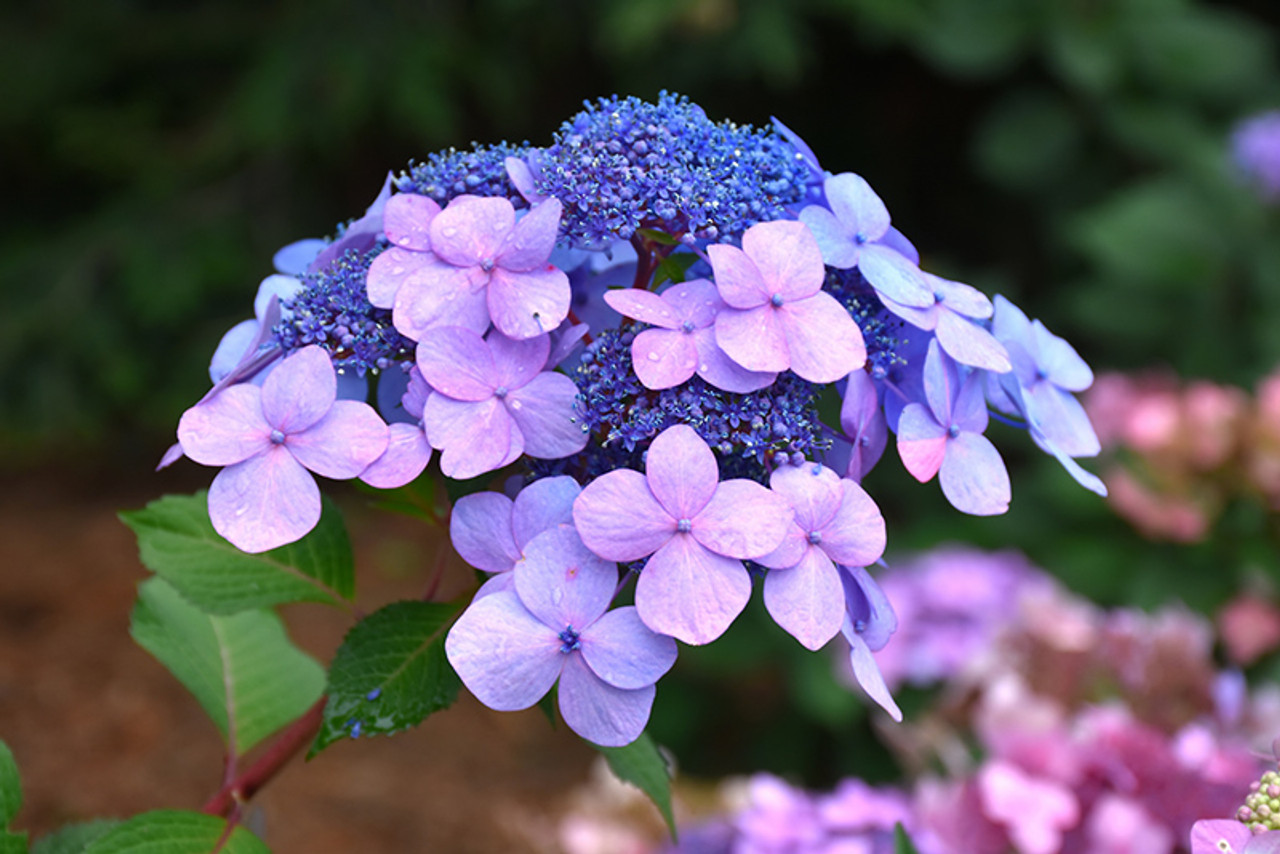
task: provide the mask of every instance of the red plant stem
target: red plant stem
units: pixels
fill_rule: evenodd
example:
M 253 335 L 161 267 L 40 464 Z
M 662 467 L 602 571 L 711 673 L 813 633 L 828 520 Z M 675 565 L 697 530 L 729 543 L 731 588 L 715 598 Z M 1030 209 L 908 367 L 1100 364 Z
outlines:
M 226 817 L 240 805 L 246 802 L 274 777 L 298 752 L 314 739 L 321 726 L 327 696 L 322 696 L 317 702 L 283 731 L 273 742 L 265 753 L 242 773 L 225 784 L 202 808 L 203 813 Z

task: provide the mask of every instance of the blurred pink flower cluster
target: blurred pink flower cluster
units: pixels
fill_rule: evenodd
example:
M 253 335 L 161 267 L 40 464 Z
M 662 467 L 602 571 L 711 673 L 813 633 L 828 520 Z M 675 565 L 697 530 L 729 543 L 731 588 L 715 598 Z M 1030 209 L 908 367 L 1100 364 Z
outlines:
M 1279 369 L 1260 382 L 1252 397 L 1243 389 L 1202 381 L 1182 382 L 1169 375 L 1101 374 L 1083 399 L 1105 453 L 1112 458 L 1103 475 L 1113 507 L 1149 538 L 1189 543 L 1203 539 L 1226 502 L 1238 496 L 1255 496 L 1274 510 L 1280 510 L 1280 373 Z

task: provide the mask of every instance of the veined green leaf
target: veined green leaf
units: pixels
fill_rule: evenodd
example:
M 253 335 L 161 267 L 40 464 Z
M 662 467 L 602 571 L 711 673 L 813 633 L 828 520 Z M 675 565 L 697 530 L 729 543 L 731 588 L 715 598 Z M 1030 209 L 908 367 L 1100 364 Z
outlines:
M 226 831 L 227 821 L 222 818 L 189 811 L 164 810 L 144 813 L 118 825 L 89 844 L 83 854 L 189 854 L 209 854 Z M 271 854 L 267 846 L 247 829 L 237 826 L 219 850 L 220 854 Z
M 676 839 L 676 828 L 672 808 L 670 768 L 666 760 L 647 733 L 642 733 L 636 741 L 622 747 L 605 747 L 593 745 L 605 758 L 614 774 L 621 780 L 636 786 L 651 800 L 661 813 L 673 838 Z

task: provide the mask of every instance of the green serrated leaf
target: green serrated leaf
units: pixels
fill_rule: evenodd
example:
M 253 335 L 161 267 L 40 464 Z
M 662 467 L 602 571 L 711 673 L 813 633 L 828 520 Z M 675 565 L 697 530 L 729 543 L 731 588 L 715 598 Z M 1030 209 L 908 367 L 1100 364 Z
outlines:
M 894 854 L 919 854 L 918 850 L 910 838 L 902 824 L 899 822 L 895 824 L 894 833 Z
M 406 601 L 390 604 L 362 620 L 349 631 L 329 668 L 328 697 L 322 727 L 311 750 L 311 756 L 340 738 L 358 735 L 391 734 L 418 724 L 429 715 L 452 704 L 461 684 L 444 656 L 444 637 L 462 605 Z
M 165 665 L 194 695 L 238 755 L 243 754 L 272 732 L 299 716 L 320 697 L 324 684 L 323 667 L 291 643 L 278 616 L 269 610 L 248 611 L 228 616 L 209 616 L 188 603 L 164 579 L 154 578 L 141 583 L 130 629 L 135 640 Z
M 290 602 L 318 602 L 337 605 L 354 596 L 354 563 L 350 542 L 338 508 L 324 498 L 322 517 L 316 528 L 300 541 L 258 555 L 241 552 L 214 531 L 207 512 L 207 493 L 201 492 L 188 496 L 165 496 L 140 510 L 121 513 L 120 518 L 136 533 L 142 563 L 169 583 L 200 609 L 212 614 L 228 614 Z
M 9 747 L 4 742 L 0 740 L 0 830 L 5 829 L 20 809 L 22 802 L 22 795 L 20 779 L 17 763 Z
M 37 840 L 31 849 L 31 854 L 83 854 L 90 844 L 121 824 L 120 820 L 102 819 L 64 826 L 56 831 Z
M 674 840 L 677 834 L 672 807 L 670 767 L 656 745 L 645 732 L 637 740 L 623 747 L 605 747 L 593 745 L 605 758 L 613 773 L 621 780 L 635 785 L 648 796 L 661 813 Z
M 89 844 L 84 850 L 85 854 L 209 854 L 226 831 L 227 823 L 225 819 L 191 811 L 161 810 L 141 814 L 116 826 Z M 249 831 L 238 825 L 219 850 L 220 854 L 271 854 L 266 845 Z

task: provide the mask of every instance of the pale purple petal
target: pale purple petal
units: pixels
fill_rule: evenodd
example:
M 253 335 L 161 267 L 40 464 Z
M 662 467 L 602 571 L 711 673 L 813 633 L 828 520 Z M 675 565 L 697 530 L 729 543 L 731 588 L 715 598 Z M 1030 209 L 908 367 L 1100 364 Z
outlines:
M 674 387 L 688 380 L 698 368 L 699 358 L 697 347 L 692 334 L 660 328 L 652 328 L 640 332 L 634 339 L 631 346 L 632 364 L 637 376 L 646 388 L 660 390 Z
M 936 334 L 938 342 L 946 353 L 960 363 L 998 373 L 1005 373 L 1012 369 L 1008 353 L 1002 344 L 984 328 L 949 310 L 939 312 Z
M 580 343 L 590 332 L 590 327 L 585 323 L 573 324 L 566 320 L 555 332 L 551 333 L 551 345 L 546 364 L 548 369 L 557 367 L 576 351 Z
M 536 191 L 536 180 L 532 167 L 525 160 L 513 157 L 504 158 L 504 164 L 511 183 L 526 200 L 532 203 L 543 201 L 546 197 Z
M 695 329 L 705 328 L 712 324 L 717 313 L 726 306 L 714 283 L 706 279 L 694 279 L 681 283 L 677 283 L 664 290 L 661 296 L 664 301 L 675 309 L 681 322 L 690 322 Z
M 1067 341 L 1049 332 L 1040 321 L 1036 320 L 1032 324 L 1032 335 L 1038 355 L 1037 362 L 1039 366 L 1054 384 L 1070 391 L 1083 391 L 1093 384 L 1093 374 L 1090 368 Z
M 846 475 L 859 482 L 879 459 L 887 443 L 887 427 L 884 414 L 880 404 L 875 384 L 866 370 L 858 370 L 849 375 L 842 404 L 840 418 L 842 430 L 850 439 L 852 445 Z
M 680 319 L 673 307 L 658 294 L 635 288 L 627 288 L 606 291 L 603 296 L 604 301 L 614 310 L 627 317 L 665 329 L 677 329 L 680 324 Z
M 239 384 L 227 387 L 205 401 L 186 410 L 180 419 L 177 434 L 183 452 L 194 461 L 205 465 L 218 466 L 233 465 L 271 448 L 269 436 L 272 428 L 266 421 L 262 413 L 260 388 L 250 384 Z
M 698 359 L 696 372 L 703 380 L 720 389 L 735 393 L 749 393 L 771 386 L 778 376 L 776 372 L 752 371 L 742 367 L 728 357 L 716 342 L 714 326 L 693 331 L 689 337 L 693 339 Z
M 840 478 L 833 470 L 819 464 L 807 462 L 798 466 L 780 466 L 770 476 L 769 487 L 786 499 L 794 511 L 795 523 L 805 534 L 822 529 L 833 519 L 840 508 L 843 495 Z
M 573 524 L 573 504 L 582 489 L 571 476 L 544 477 L 524 487 L 516 497 L 510 512 L 510 528 L 517 548 L 521 548 L 536 535 L 559 524 Z
M 940 302 L 924 307 L 915 307 L 903 305 L 884 295 L 878 294 L 882 304 L 892 313 L 918 329 L 925 331 L 933 331 L 937 326 L 940 317 L 946 309 Z
M 258 336 L 261 323 L 255 319 L 250 319 L 238 323 L 225 333 L 220 340 L 210 361 L 209 374 L 212 382 L 217 383 L 237 367 Z
M 328 244 L 324 239 L 316 238 L 306 238 L 291 243 L 278 250 L 273 256 L 272 263 L 274 268 L 281 273 L 288 275 L 297 275 L 307 271 L 308 266 Z
M 793 521 L 788 527 L 783 539 L 779 546 L 769 553 L 753 559 L 756 563 L 771 569 L 787 569 L 796 565 L 804 556 L 810 546 L 807 532 Z
M 926 273 L 924 273 L 926 283 L 948 308 L 961 315 L 974 319 L 984 320 L 992 317 L 994 310 L 993 302 L 981 291 L 969 285 Z
M 632 470 L 619 469 L 600 476 L 587 485 L 574 503 L 573 512 L 574 523 L 583 541 L 594 552 L 607 560 L 632 561 L 651 555 L 676 533 L 676 521 L 653 496 L 645 476 Z
M 317 345 L 309 345 L 286 357 L 267 377 L 262 388 L 262 412 L 268 423 L 286 435 L 308 429 L 326 415 L 336 399 L 337 379 L 328 353 Z
M 477 267 L 486 262 L 495 262 L 508 236 L 515 225 L 515 211 L 509 200 L 501 197 L 479 197 L 464 195 L 453 198 L 444 210 L 434 217 L 430 225 L 431 250 L 446 263 L 459 267 Z
M 1254 837 L 1244 844 L 1243 854 L 1280 854 L 1280 831 L 1267 831 Z
M 640 618 L 652 630 L 694 645 L 705 644 L 719 637 L 745 607 L 750 597 L 751 580 L 742 562 L 710 552 L 688 534 L 677 534 L 653 554 L 641 572 L 636 586 L 635 603 Z
M 769 553 L 779 546 L 793 521 L 793 514 L 786 500 L 760 484 L 744 479 L 733 479 L 720 483 L 709 503 L 692 521 L 692 534 L 701 545 L 718 554 L 733 558 L 752 559 Z
M 492 331 L 486 339 L 494 364 L 494 384 L 510 391 L 518 389 L 526 385 L 541 372 L 546 364 L 551 349 L 550 334 L 518 340 L 510 338 L 499 331 Z
M 971 372 L 960 385 L 952 410 L 951 423 L 966 432 L 979 433 L 985 432 L 989 422 L 989 414 L 986 405 L 983 376 L 976 372 Z
M 717 315 L 714 328 L 716 342 L 728 357 L 742 367 L 752 371 L 775 372 L 786 370 L 791 365 L 786 335 L 779 320 L 777 312 L 772 306 L 764 305 L 746 311 L 727 307 Z
M 958 370 L 954 361 L 942 351 L 935 337 L 929 341 L 923 372 L 924 394 L 930 410 L 937 421 L 945 427 L 950 425 L 953 419 L 953 404 L 960 387 Z
M 824 195 L 833 213 L 854 235 L 861 235 L 862 242 L 878 240 L 889 228 L 890 216 L 886 206 L 864 178 L 854 173 L 842 173 L 827 177 L 824 181 Z
M 310 473 L 281 445 L 224 469 L 214 479 L 208 492 L 208 508 L 211 522 L 217 532 L 242 551 L 249 553 L 259 553 L 299 540 L 318 523 L 321 513 L 321 502 L 319 489 Z
M 516 591 L 526 608 L 540 620 L 558 633 L 570 628 L 580 631 L 596 621 L 607 609 L 618 583 L 617 565 L 599 557 L 586 548 L 572 525 L 558 525 L 539 534 L 526 544 L 522 557 L 513 568 Z
M 416 354 L 416 363 L 422 377 L 433 389 L 456 400 L 476 402 L 490 399 L 500 380 L 490 345 L 475 332 L 461 327 L 444 326 L 435 329 L 418 343 Z
M 376 307 L 388 309 L 393 308 L 397 294 L 406 281 L 419 277 L 426 267 L 440 266 L 441 262 L 429 253 L 400 248 L 392 246 L 380 254 L 371 262 L 366 279 L 366 293 L 370 303 Z
M 646 456 L 646 479 L 653 495 L 673 518 L 691 520 L 701 512 L 716 491 L 719 480 L 718 466 L 714 455 L 704 440 L 690 426 L 681 424 L 669 427 L 653 439 Z
M 565 660 L 557 633 L 543 624 L 527 611 L 513 591 L 500 591 L 474 600 L 450 630 L 445 642 L 445 652 L 450 663 L 470 692 L 485 705 L 500 711 L 513 711 L 531 707 L 549 691 L 559 676 Z
M 433 257 L 423 255 L 424 260 L 415 275 L 405 279 L 395 295 L 393 307 L 393 323 L 396 329 L 409 338 L 420 341 L 427 337 L 428 330 L 442 326 L 460 326 L 481 335 L 488 329 L 490 322 L 484 285 L 488 277 L 472 275 L 475 268 L 453 267 Z
M 880 558 L 886 545 L 886 529 L 883 517 L 874 501 L 859 485 L 848 479 L 841 479 L 840 484 L 841 498 L 838 509 L 829 522 L 821 528 L 821 549 L 836 562 L 847 566 L 862 567 L 870 565 Z
M 829 558 L 817 547 L 808 548 L 800 561 L 793 568 L 769 570 L 764 582 L 764 600 L 767 610 L 777 623 L 808 649 L 817 651 L 840 632 L 845 612 L 842 588 L 837 569 Z
M 992 443 L 982 435 L 965 432 L 947 442 L 946 453 L 939 472 L 940 485 L 945 496 L 956 509 L 974 515 L 997 515 L 1007 511 L 1011 496 L 1010 480 L 1002 459 Z
M 777 311 L 787 342 L 791 369 L 801 378 L 817 383 L 835 382 L 866 363 L 866 351 L 861 331 L 846 309 L 830 294 L 819 292 L 807 298 L 783 304 Z
M 850 661 L 854 676 L 863 690 L 897 722 L 901 722 L 903 718 L 902 712 L 894 700 L 889 690 L 870 650 L 860 637 L 854 636 L 850 639 Z
M 898 452 L 907 471 L 921 483 L 928 482 L 938 471 L 947 453 L 948 438 L 946 428 L 940 425 L 924 405 L 913 402 L 905 407 L 899 419 L 897 441 Z
M 932 293 L 925 285 L 921 272 L 915 265 L 895 250 L 880 244 L 866 244 L 861 249 L 857 265 L 860 273 L 876 291 L 905 306 L 926 307 L 936 302 Z
M 1071 457 L 1094 456 L 1100 452 L 1100 444 L 1087 413 L 1076 398 L 1069 392 L 1049 382 L 1039 382 L 1023 392 L 1023 399 L 1030 413 L 1046 437 L 1064 453 Z
M 648 721 L 656 691 L 653 686 L 635 690 L 622 690 L 609 685 L 595 675 L 579 655 L 570 655 L 565 662 L 558 691 L 560 712 L 569 728 L 588 741 L 602 746 L 619 747 L 635 741 L 642 733 Z
M 535 205 L 516 222 L 497 258 L 498 264 L 501 268 L 511 271 L 530 271 L 545 265 L 555 245 L 562 211 L 562 204 L 556 198 L 550 198 L 545 201 Z
M 407 193 L 402 193 L 391 197 L 386 203 L 383 213 L 383 223 L 385 234 L 393 246 L 421 252 L 429 251 L 431 247 L 429 229 L 430 223 L 441 210 L 440 206 L 432 199 L 422 195 Z
M 846 634 L 857 635 L 873 653 L 884 648 L 898 627 L 898 619 L 887 596 L 881 587 L 865 568 L 857 566 L 840 566 L 839 570 L 848 621 L 845 626 Z
M 335 479 L 345 479 L 357 477 L 386 451 L 389 439 L 387 426 L 373 408 L 361 401 L 340 400 L 335 402 L 327 415 L 307 430 L 289 435 L 284 445 L 302 465 L 319 475 Z
M 1022 310 L 1002 295 L 997 295 L 994 300 L 994 312 L 992 320 L 992 332 L 1003 344 L 1017 343 L 1025 347 L 1033 346 L 1032 340 L 1031 322 Z
M 504 495 L 494 492 L 477 492 L 462 497 L 455 503 L 450 516 L 450 538 L 456 551 L 472 567 L 491 572 L 503 572 L 511 570 L 520 557 L 520 550 L 513 536 L 512 524 L 513 502 Z
M 804 223 L 791 220 L 778 220 L 755 224 L 746 230 L 742 239 L 743 250 L 755 265 L 770 297 L 777 294 L 789 301 L 810 297 L 820 290 L 825 274 L 822 255 L 813 234 Z
M 714 279 L 720 297 L 730 306 L 737 309 L 749 309 L 765 304 L 770 298 L 771 294 L 756 265 L 741 249 L 724 244 L 713 244 L 706 249 L 714 272 Z
M 304 286 L 301 280 L 295 276 L 274 274 L 262 279 L 255 297 L 254 304 L 255 317 L 260 320 L 264 320 L 273 296 L 281 301 L 291 299 L 303 290 Z
M 1190 840 L 1192 854 L 1243 854 L 1244 846 L 1254 837 L 1248 827 L 1240 822 L 1230 819 L 1198 820 L 1192 827 Z
M 524 453 L 539 459 L 557 459 L 575 453 L 585 447 L 589 436 L 576 419 L 574 406 L 578 393 L 577 387 L 567 376 L 554 372 L 542 372 L 524 386 L 508 394 L 503 402 L 510 417 L 521 435 Z
M 509 571 L 497 573 L 491 576 L 478 588 L 473 596 L 473 601 L 503 591 L 515 592 L 514 581 L 514 574 Z
M 394 423 L 388 426 L 388 441 L 386 451 L 360 474 L 360 479 L 368 485 L 382 489 L 394 489 L 409 483 L 416 479 L 425 469 L 430 460 L 432 450 L 421 427 L 417 424 Z
M 522 437 L 500 401 L 493 399 L 476 403 L 457 401 L 440 394 L 432 394 L 424 409 L 424 425 L 432 446 L 443 451 L 440 460 L 441 469 L 446 476 L 457 479 L 465 479 L 498 469 L 512 461 L 523 451 Z
M 598 677 L 616 688 L 634 690 L 655 684 L 673 665 L 677 656 L 677 644 L 671 637 L 654 633 L 640 619 L 634 607 L 627 606 L 609 611 L 581 633 L 581 653 L 587 664 Z
M 571 289 L 567 275 L 553 265 L 547 264 L 538 268 L 521 272 L 514 272 L 499 268 L 493 269 L 487 295 L 488 310 L 495 326 L 505 334 L 513 338 L 530 338 L 554 331 L 567 316 L 572 297 Z
M 801 210 L 798 220 L 810 228 L 820 249 L 825 264 L 840 269 L 848 269 L 854 267 L 859 261 L 859 246 L 855 240 L 853 232 L 840 221 L 832 211 L 817 205 L 810 205 Z

